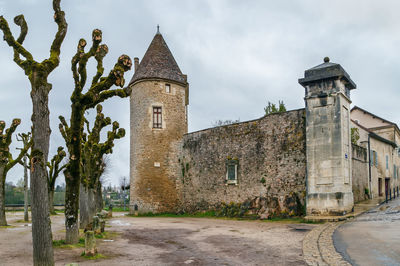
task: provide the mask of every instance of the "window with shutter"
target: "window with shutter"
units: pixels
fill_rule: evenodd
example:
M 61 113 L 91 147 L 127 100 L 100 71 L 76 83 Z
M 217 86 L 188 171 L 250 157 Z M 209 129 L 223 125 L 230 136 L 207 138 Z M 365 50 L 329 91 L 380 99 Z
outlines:
M 389 170 L 389 159 L 387 154 L 386 157 L 386 169 Z
M 236 159 L 228 159 L 226 162 L 226 183 L 229 184 L 237 184 L 238 182 L 238 160 Z
M 369 164 L 370 162 L 370 166 L 374 165 L 374 161 L 373 152 L 374 151 L 370 150 L 370 154 L 369 155 L 370 159 Z

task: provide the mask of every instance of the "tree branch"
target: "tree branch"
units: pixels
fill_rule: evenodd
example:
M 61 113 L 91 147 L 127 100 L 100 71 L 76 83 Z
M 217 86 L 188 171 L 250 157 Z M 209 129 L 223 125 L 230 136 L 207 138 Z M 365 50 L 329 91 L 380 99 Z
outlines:
M 96 75 L 93 78 L 91 86 L 92 87 L 96 84 L 97 84 L 99 79 L 100 79 L 104 72 L 103 62 L 103 58 L 105 57 L 108 52 L 108 48 L 107 45 L 103 44 L 98 47 L 98 48 L 95 55 L 95 58 L 97 62 L 97 71 Z
M 92 103 L 87 104 L 87 109 L 95 107 L 98 104 L 105 101 L 105 100 L 114 96 L 117 96 L 122 98 L 130 96 L 129 89 L 123 88 L 125 89 L 117 89 L 104 91 L 94 98 L 94 102 L 93 100 Z
M 22 45 L 24 41 L 28 31 L 28 26 L 25 20 L 23 15 L 19 15 L 14 18 L 14 23 L 19 26 L 21 30 L 20 35 L 17 40 L 18 43 Z M 24 69 L 25 66 L 24 65 L 25 61 L 20 59 L 20 54 L 16 51 L 18 50 L 14 49 L 14 62 L 16 62 L 18 66 L 19 66 Z
M 90 58 L 91 57 L 95 56 L 97 50 L 102 39 L 102 34 L 101 30 L 97 29 L 94 29 L 92 33 L 92 46 L 88 53 L 82 54 L 84 55 L 80 58 L 78 70 L 80 77 L 80 87 L 82 88 L 85 86 L 87 77 L 86 68 L 87 63 Z
M 20 119 L 14 119 L 12 122 L 12 124 L 9 129 L 6 130 L 6 144 L 9 145 L 10 145 L 12 140 L 11 137 L 14 132 L 15 132 L 16 128 L 20 125 L 21 121 Z
M 19 163 L 26 154 L 28 150 L 32 147 L 33 143 L 33 142 L 31 139 L 28 143 L 24 143 L 24 147 L 21 150 L 18 156 L 15 160 L 12 160 L 11 153 L 10 154 L 10 159 L 6 167 L 7 171 L 12 168 L 15 164 Z
M 4 36 L 4 39 L 10 47 L 14 48 L 16 52 L 20 54 L 24 57 L 27 59 L 25 60 L 31 61 L 31 63 L 35 62 L 32 55 L 18 42 L 15 40 L 12 34 L 7 21 L 3 16 L 0 16 L 0 28 L 3 32 Z M 23 68 L 26 72 L 27 70 L 26 66 L 25 64 Z M 20 65 L 19 65 L 19 66 L 23 67 Z
M 43 63 L 45 64 L 47 71 L 48 74 L 54 70 L 59 64 L 60 59 L 59 58 L 61 45 L 66 35 L 67 31 L 68 25 L 65 19 L 65 15 L 64 11 L 61 10 L 60 5 L 60 1 L 62 0 L 53 0 L 54 20 L 57 24 L 58 26 L 58 30 L 51 46 L 49 59 L 44 60 Z
M 70 134 L 70 130 L 66 121 L 64 117 L 63 116 L 59 116 L 60 123 L 59 125 L 59 129 L 61 134 L 66 141 L 67 141 Z
M 85 39 L 80 39 L 78 43 L 77 49 L 77 53 L 74 56 L 71 61 L 71 69 L 73 73 L 73 77 L 75 82 L 75 86 L 74 93 L 76 96 L 79 95 L 83 88 L 78 85 L 80 85 L 80 81 L 79 74 L 77 70 L 77 66 L 81 57 L 84 55 L 84 49 L 87 43 Z

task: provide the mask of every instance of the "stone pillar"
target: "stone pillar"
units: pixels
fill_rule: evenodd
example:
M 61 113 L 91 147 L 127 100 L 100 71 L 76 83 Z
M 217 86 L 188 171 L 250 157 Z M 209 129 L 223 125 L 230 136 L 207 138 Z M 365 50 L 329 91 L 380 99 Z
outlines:
M 97 254 L 96 241 L 93 231 L 86 231 L 85 234 L 85 255 L 88 256 L 93 256 Z
M 354 204 L 352 188 L 350 121 L 350 90 L 355 89 L 356 85 L 344 69 L 338 64 L 329 62 L 329 58 L 325 58 L 324 63 L 305 71 L 305 77 L 298 81 L 305 89 L 306 121 L 306 131 L 307 185 L 306 211 L 308 216 L 343 215 L 352 211 Z

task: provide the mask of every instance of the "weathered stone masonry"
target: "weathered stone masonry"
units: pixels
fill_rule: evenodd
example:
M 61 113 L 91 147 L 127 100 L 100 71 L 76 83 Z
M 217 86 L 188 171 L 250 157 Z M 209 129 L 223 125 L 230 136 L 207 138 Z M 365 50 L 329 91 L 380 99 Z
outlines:
M 342 215 L 352 211 L 354 201 L 362 200 L 365 195 L 367 167 L 365 149 L 350 145 L 350 91 L 357 87 L 345 70 L 338 64 L 329 62 L 329 58 L 324 58 L 324 63 L 305 71 L 305 76 L 298 81 L 305 89 L 305 108 L 288 112 L 271 114 L 255 120 L 203 130 L 187 134 L 187 111 L 189 88 L 187 77 L 180 70 L 161 34 L 157 32 L 141 62 L 135 57 L 135 73 L 129 85 L 132 89 L 131 102 L 131 156 L 130 165 L 131 190 L 130 212 L 193 212 L 211 210 L 226 212 L 231 216 L 251 215 L 260 217 L 310 215 Z
M 365 189 L 368 189 L 368 162 L 367 149 L 358 145 L 352 144 L 352 188 L 353 190 L 354 202 L 358 202 L 363 200 L 368 199 Z
M 220 127 L 203 130 L 185 135 L 183 139 L 183 148 L 182 155 L 179 160 L 181 164 L 177 185 L 179 188 L 182 210 L 192 212 L 217 208 L 222 204 L 237 203 L 246 204 L 252 213 L 265 218 L 274 215 L 302 215 L 305 198 L 305 175 L 306 171 L 305 152 L 305 113 L 303 109 L 288 112 L 272 114 L 256 120 Z M 238 160 L 238 185 L 226 183 L 226 162 L 230 159 Z
M 157 33 L 139 66 L 139 60 L 135 58 L 135 73 L 129 85 L 132 89 L 130 110 L 131 118 L 131 143 L 130 164 L 131 186 L 130 194 L 131 198 L 130 207 L 131 211 L 136 209 L 141 212 L 169 212 L 177 210 L 179 201 L 176 189 L 176 171 L 179 167 L 178 160 L 181 145 L 182 137 L 187 131 L 187 118 L 186 107 L 188 103 L 188 95 L 189 85 L 186 80 L 186 76 L 182 74 L 162 36 Z M 161 114 L 160 125 L 154 126 L 154 107 L 160 108 Z

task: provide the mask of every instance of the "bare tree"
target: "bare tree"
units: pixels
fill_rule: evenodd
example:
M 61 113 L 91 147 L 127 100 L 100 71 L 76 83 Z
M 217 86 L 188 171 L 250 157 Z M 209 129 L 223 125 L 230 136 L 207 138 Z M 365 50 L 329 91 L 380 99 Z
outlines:
M 91 223 L 93 217 L 98 210 L 97 202 L 98 196 L 101 196 L 101 190 L 98 191 L 99 186 L 101 188 L 100 178 L 104 172 L 105 168 L 105 164 L 103 160 L 106 154 L 111 154 L 115 139 L 119 139 L 125 136 L 125 131 L 123 128 L 119 128 L 118 122 L 114 121 L 112 124 L 112 130 L 108 132 L 106 141 L 102 143 L 100 141 L 100 133 L 103 128 L 111 124 L 111 119 L 108 117 L 104 118 L 101 105 L 97 105 L 97 113 L 93 128 L 90 129 L 89 123 L 86 119 L 87 129 L 87 134 L 84 134 L 82 141 L 83 150 L 82 155 L 82 175 L 80 193 L 80 228 L 86 228 L 87 225 Z
M 24 177 L 24 221 L 29 221 L 28 204 L 29 199 L 28 198 L 28 168 L 30 168 L 27 161 L 30 156 L 27 152 L 23 157 Z M 22 142 L 25 147 L 30 141 L 31 143 L 31 134 L 29 131 L 26 135 L 26 133 L 21 133 L 17 135 L 17 140 Z
M 126 176 L 122 176 L 124 177 L 120 177 L 120 187 L 122 191 L 123 198 L 124 210 L 125 212 L 126 202 L 126 189 L 127 191 L 130 187 L 129 182 Z
M 22 160 L 23 157 L 31 146 L 32 146 L 32 142 L 24 143 L 24 147 L 21 150 L 17 158 L 14 160 L 10 151 L 9 147 L 12 141 L 12 135 L 21 122 L 21 119 L 14 119 L 10 128 L 6 129 L 3 134 L 6 124 L 4 121 L 0 121 L 0 226 L 6 226 L 7 224 L 5 212 L 5 183 L 7 174 L 9 170 Z
M 53 0 L 54 20 L 57 23 L 58 29 L 50 49 L 50 57 L 40 62 L 35 61 L 32 54 L 22 46 L 28 31 L 28 27 L 23 15 L 16 16 L 13 21 L 20 27 L 21 31 L 19 37 L 15 39 L 9 27 L 7 20 L 2 16 L 0 16 L 0 28 L 4 34 L 4 39 L 7 43 L 14 51 L 14 62 L 23 69 L 31 84 L 31 96 L 33 109 L 32 118 L 32 126 L 33 145 L 31 155 L 31 192 L 32 228 L 33 250 L 33 265 L 54 265 L 51 225 L 49 210 L 47 184 L 46 175 L 47 175 L 46 164 L 48 157 L 50 135 L 51 131 L 49 121 L 48 96 L 52 86 L 47 80 L 50 73 L 59 65 L 61 45 L 65 37 L 67 30 L 67 24 L 65 18 L 65 14 L 60 7 L 60 0 Z
M 63 147 L 59 146 L 57 150 L 57 154 L 52 158 L 50 162 L 47 162 L 48 172 L 47 180 L 48 190 L 49 203 L 50 209 L 50 213 L 55 214 L 54 205 L 54 198 L 55 184 L 56 180 L 59 175 L 59 173 L 65 169 L 66 165 L 66 164 L 60 166 L 60 164 L 66 156 L 66 154 Z
M 79 193 L 82 171 L 81 166 L 82 160 L 81 156 L 82 152 L 82 147 L 81 143 L 84 126 L 84 112 L 111 97 L 118 96 L 122 98 L 130 95 L 130 87 L 122 89 L 110 89 L 114 85 L 123 87 L 125 82 L 124 77 L 124 73 L 131 69 L 132 63 L 131 59 L 126 55 L 121 55 L 114 67 L 107 76 L 102 77 L 104 72 L 103 63 L 103 59 L 108 52 L 108 47 L 104 44 L 100 45 L 102 38 L 102 32 L 96 28 L 92 34 L 92 46 L 87 53 L 84 50 L 87 43 L 83 38 L 78 41 L 77 52 L 72 59 L 72 70 L 75 83 L 75 87 L 71 97 L 71 114 L 70 125 L 68 125 L 64 117 L 60 116 L 60 131 L 65 140 L 69 155 L 69 163 L 64 172 L 66 179 L 65 219 L 66 227 L 66 243 L 77 243 L 79 239 L 78 236 L 79 228 L 78 223 Z M 87 74 L 86 69 L 88 60 L 93 57 L 97 60 L 97 71 L 87 92 L 82 93 L 87 81 Z

